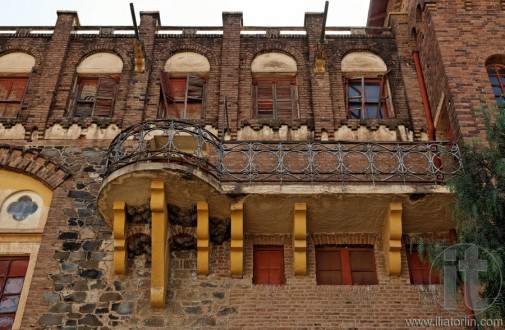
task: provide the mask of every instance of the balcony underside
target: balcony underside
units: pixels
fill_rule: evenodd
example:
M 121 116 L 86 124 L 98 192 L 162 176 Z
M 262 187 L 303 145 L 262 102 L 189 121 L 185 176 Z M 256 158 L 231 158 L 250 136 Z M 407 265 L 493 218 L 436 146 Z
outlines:
M 244 202 L 244 232 L 249 233 L 293 233 L 293 204 L 298 203 L 307 203 L 307 232 L 356 232 L 381 233 L 390 203 L 399 201 L 403 206 L 403 234 L 413 233 L 445 231 L 456 226 L 450 219 L 448 203 L 454 198 L 445 186 L 437 185 L 375 185 L 370 184 L 344 185 L 337 183 L 305 183 L 284 185 L 268 183 L 255 184 L 243 183 L 219 183 L 216 179 L 208 175 L 203 171 L 178 164 L 153 162 L 142 162 L 123 167 L 106 178 L 98 197 L 98 209 L 104 220 L 112 227 L 113 215 L 112 205 L 116 201 L 124 201 L 128 206 L 137 207 L 149 203 L 151 194 L 151 181 L 164 181 L 167 203 L 178 207 L 183 210 L 194 209 L 198 201 L 208 202 L 210 216 L 219 219 L 230 219 L 230 204 L 240 202 Z

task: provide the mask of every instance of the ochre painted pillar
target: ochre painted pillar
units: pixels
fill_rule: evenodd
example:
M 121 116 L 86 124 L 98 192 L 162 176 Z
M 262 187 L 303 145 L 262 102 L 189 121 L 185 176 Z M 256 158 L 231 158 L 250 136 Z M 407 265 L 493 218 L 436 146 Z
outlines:
M 165 302 L 167 278 L 168 274 L 169 256 L 169 248 L 167 240 L 168 226 L 168 218 L 166 198 L 165 195 L 164 182 L 154 180 L 151 184 L 151 201 L 152 223 L 152 259 L 151 282 L 151 306 L 154 308 L 164 308 Z
M 294 274 L 302 276 L 306 275 L 306 253 L 307 245 L 306 236 L 307 232 L 306 219 L 306 212 L 307 208 L 305 203 L 294 203 L 294 230 L 293 235 L 294 257 Z
M 197 202 L 197 275 L 209 275 L 209 215 L 208 204 L 205 202 Z
M 244 238 L 243 229 L 243 203 L 235 203 L 231 205 L 231 255 L 230 257 L 231 261 L 230 266 L 231 276 L 239 277 L 243 276 L 243 236 Z
M 124 275 L 126 272 L 126 247 L 125 238 L 126 226 L 126 222 L 125 201 L 115 201 L 113 205 L 114 218 L 113 223 L 114 245 L 114 273 L 118 275 Z
M 386 268 L 390 276 L 399 276 L 401 273 L 401 247 L 402 225 L 402 203 L 390 203 L 388 209 L 387 219 L 384 227 L 383 234 L 384 251 L 386 262 Z

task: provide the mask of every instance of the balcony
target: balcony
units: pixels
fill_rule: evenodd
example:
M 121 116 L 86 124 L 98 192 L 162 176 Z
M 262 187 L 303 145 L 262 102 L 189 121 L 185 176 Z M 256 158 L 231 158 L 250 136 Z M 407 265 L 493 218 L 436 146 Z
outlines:
M 413 233 L 443 231 L 454 226 L 447 212 L 447 204 L 454 197 L 443 183 L 445 178 L 457 172 L 461 166 L 458 145 L 442 142 L 384 143 L 368 142 L 288 142 L 222 141 L 211 132 L 199 126 L 175 121 L 150 121 L 135 125 L 121 132 L 112 142 L 109 148 L 104 180 L 98 198 L 98 209 L 104 220 L 112 226 L 114 217 L 113 208 L 114 201 L 122 201 L 131 207 L 145 207 L 152 198 L 151 182 L 164 182 L 167 203 L 184 210 L 192 210 L 199 201 L 207 201 L 213 218 L 230 219 L 230 204 L 244 202 L 245 231 L 252 233 L 288 233 L 292 231 L 293 203 L 307 204 L 308 229 L 312 232 L 381 232 L 389 204 L 396 202 L 403 204 L 404 233 Z
M 247 141 L 223 141 L 207 130 L 198 126 L 180 122 L 163 120 L 146 122 L 132 126 L 121 133 L 112 141 L 108 153 L 105 177 L 126 166 L 141 163 L 172 163 L 199 170 L 219 183 L 278 183 L 289 184 L 307 182 L 314 184 L 325 183 L 360 184 L 442 184 L 445 178 L 457 172 L 461 168 L 459 147 L 455 144 L 444 142 L 352 142 L 348 141 L 334 142 L 269 142 Z

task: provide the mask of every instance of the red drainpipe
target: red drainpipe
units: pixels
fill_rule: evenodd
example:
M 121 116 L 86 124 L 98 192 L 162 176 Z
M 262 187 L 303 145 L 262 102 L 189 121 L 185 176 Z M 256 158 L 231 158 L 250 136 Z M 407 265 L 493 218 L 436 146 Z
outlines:
M 416 68 L 419 84 L 421 90 L 422 98 L 424 106 L 425 113 L 428 125 L 428 136 L 430 141 L 435 141 L 435 131 L 431 111 L 429 104 L 425 85 L 420 62 L 419 58 L 419 54 L 416 50 L 414 53 L 413 51 L 413 56 Z
M 469 320 L 476 319 L 472 309 L 466 305 L 466 301 L 465 304 L 465 308 L 467 316 L 467 317 Z M 457 235 L 455 229 L 450 229 L 449 231 L 452 244 L 456 244 L 457 242 Z M 464 282 L 462 285 L 463 301 L 465 301 L 466 289 Z

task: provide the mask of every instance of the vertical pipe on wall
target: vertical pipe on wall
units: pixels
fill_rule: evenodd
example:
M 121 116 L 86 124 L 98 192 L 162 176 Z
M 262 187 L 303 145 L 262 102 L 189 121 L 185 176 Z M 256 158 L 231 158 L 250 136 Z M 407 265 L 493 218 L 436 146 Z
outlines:
M 418 52 L 413 52 L 413 56 L 416 68 L 416 70 L 421 91 L 424 108 L 428 126 L 428 134 L 429 140 L 434 141 L 435 139 L 435 131 L 431 111 L 428 100 L 425 83 L 424 80 Z

